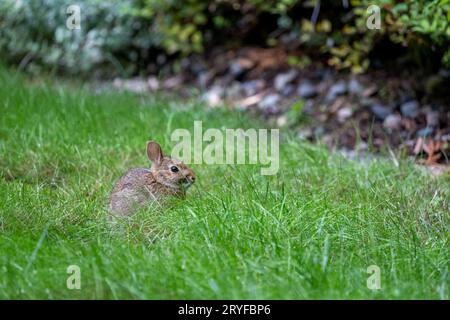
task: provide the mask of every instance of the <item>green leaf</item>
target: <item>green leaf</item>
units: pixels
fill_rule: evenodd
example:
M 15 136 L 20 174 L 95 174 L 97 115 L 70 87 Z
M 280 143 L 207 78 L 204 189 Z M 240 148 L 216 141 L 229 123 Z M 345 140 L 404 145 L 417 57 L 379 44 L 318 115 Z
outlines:
M 396 5 L 395 5 L 393 9 L 392 8 L 393 13 L 397 15 L 398 13 L 407 11 L 408 9 L 408 5 L 405 3 L 400 3 Z
M 304 100 L 299 100 L 296 102 L 291 106 L 291 110 L 297 113 L 303 112 L 302 111 L 305 103 Z

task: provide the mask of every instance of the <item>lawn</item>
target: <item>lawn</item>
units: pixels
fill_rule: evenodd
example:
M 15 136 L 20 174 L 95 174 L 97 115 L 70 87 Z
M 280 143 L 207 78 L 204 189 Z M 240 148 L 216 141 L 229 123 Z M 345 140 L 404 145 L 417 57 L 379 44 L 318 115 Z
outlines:
M 387 157 L 368 161 L 350 161 L 321 147 L 298 141 L 282 130 L 280 146 L 280 169 L 277 176 L 262 176 L 257 165 L 192 165 L 198 179 L 185 201 L 171 201 L 165 209 L 140 210 L 133 218 L 112 226 L 107 222 L 107 199 L 113 183 L 129 168 L 149 165 L 145 155 L 145 142 L 150 139 L 158 140 L 166 150 L 174 146 L 169 134 L 176 128 L 192 129 L 194 120 L 202 120 L 205 128 L 238 128 L 263 127 L 262 123 L 239 112 L 218 109 L 206 110 L 199 103 L 153 97 L 141 97 L 112 91 L 95 94 L 88 89 L 74 85 L 32 81 L 21 75 L 5 70 L 0 72 L 0 282 L 0 298 L 127 299 L 282 299 L 338 298 L 366 299 L 449 299 L 449 211 L 450 185 L 448 177 L 434 179 L 407 159 Z M 81 271 L 81 290 L 71 290 L 66 287 L 68 265 L 78 265 Z M 377 265 L 381 273 L 381 290 L 369 290 L 367 267 Z

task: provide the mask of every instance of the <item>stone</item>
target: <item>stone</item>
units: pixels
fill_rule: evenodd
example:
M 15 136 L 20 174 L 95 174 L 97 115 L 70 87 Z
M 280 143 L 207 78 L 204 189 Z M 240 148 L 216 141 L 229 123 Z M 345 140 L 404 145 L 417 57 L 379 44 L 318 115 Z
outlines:
M 232 61 L 231 62 L 229 68 L 230 73 L 235 77 L 239 77 L 241 76 L 247 71 L 252 68 L 253 68 L 254 64 L 251 60 L 244 58 L 240 58 Z
M 307 128 L 303 129 L 297 133 L 297 138 L 301 140 L 306 140 L 312 137 L 313 136 L 313 132 L 311 128 Z
M 294 69 L 291 69 L 290 71 L 283 73 L 278 74 L 275 78 L 274 81 L 274 86 L 277 91 L 281 91 L 289 84 L 298 76 L 298 72 Z
M 298 93 L 301 98 L 307 99 L 315 97 L 317 94 L 318 93 L 315 87 L 312 83 L 308 81 L 303 81 L 299 86 L 297 90 Z
M 222 99 L 224 91 L 221 87 L 217 86 L 213 86 L 203 95 L 202 100 L 206 102 L 209 106 L 214 107 L 219 106 L 223 101 Z
M 199 85 L 203 88 L 206 88 L 210 83 L 214 76 L 215 75 L 211 72 L 209 71 L 206 71 L 199 73 L 198 77 L 197 77 Z
M 440 112 L 431 110 L 427 112 L 426 117 L 427 126 L 432 127 L 438 127 L 439 125 L 440 120 L 439 117 L 439 113 Z
M 416 100 L 412 100 L 402 104 L 400 107 L 401 112 L 405 117 L 416 118 L 419 114 L 419 110 L 420 106 L 418 102 Z
M 159 82 L 156 76 L 150 76 L 149 78 L 148 76 L 147 82 L 148 88 L 153 91 L 155 91 L 159 89 Z
M 313 133 L 314 137 L 318 138 L 318 137 L 322 136 L 325 132 L 325 131 L 324 127 L 320 126 L 315 128 Z
M 280 97 L 278 94 L 272 93 L 267 95 L 260 101 L 259 106 L 263 109 L 276 109 L 277 107 L 278 102 L 280 101 Z
M 348 89 L 347 87 L 347 83 L 345 81 L 341 80 L 337 82 L 330 87 L 327 94 L 326 99 L 327 102 L 330 102 L 334 100 L 339 96 L 346 94 Z
M 115 79 L 113 83 L 113 86 L 119 89 L 123 89 L 131 92 L 138 93 L 143 93 L 147 91 L 148 87 L 147 83 L 144 79 L 140 78 L 133 78 L 131 79 L 125 79 L 127 80 L 119 79 Z
M 277 122 L 276 122 L 278 127 L 283 127 L 287 125 L 288 121 L 287 117 L 284 115 L 281 116 L 277 118 Z
M 384 120 L 386 118 L 391 114 L 392 114 L 392 108 L 386 105 L 384 105 L 380 103 L 375 103 L 377 104 L 373 104 L 370 108 L 371 111 L 375 116 L 377 118 L 380 120 Z
M 340 123 L 344 122 L 353 115 L 353 109 L 349 106 L 345 107 L 344 107 L 338 110 L 337 114 L 337 118 Z
M 423 138 L 431 136 L 434 132 L 434 128 L 428 126 L 418 131 L 416 134 L 419 137 L 423 137 Z
M 288 96 L 292 94 L 295 90 L 295 87 L 293 85 L 289 84 L 287 85 L 281 89 L 280 93 L 284 96 Z
M 353 78 L 349 81 L 348 86 L 348 91 L 353 94 L 358 95 L 362 95 L 364 88 L 357 79 Z
M 327 69 L 319 68 L 313 72 L 313 78 L 317 80 L 317 81 L 326 82 L 327 80 L 331 80 L 334 76 L 334 74 L 331 70 Z
M 315 105 L 314 100 L 312 99 L 307 99 L 303 107 L 303 112 L 306 114 L 313 114 L 314 109 Z
M 242 83 L 241 86 L 246 96 L 250 96 L 255 94 L 259 91 L 263 89 L 265 86 L 265 81 L 263 80 L 250 80 Z
M 226 96 L 227 99 L 234 100 L 241 98 L 242 88 L 239 82 L 235 81 L 234 82 L 230 84 L 230 85 L 225 92 Z
M 394 114 L 389 114 L 384 120 L 383 125 L 386 129 L 395 130 L 400 129 L 401 125 L 401 120 L 402 120 L 401 116 Z
M 230 65 L 230 72 L 233 76 L 238 77 L 244 73 L 245 69 L 243 69 L 238 61 L 232 61 Z
M 448 134 L 446 134 L 441 136 L 441 141 L 450 142 L 450 133 Z
M 359 99 L 359 103 L 362 104 L 360 105 L 366 108 L 370 108 L 373 104 L 374 105 L 378 103 L 378 100 L 373 98 L 365 98 L 363 97 Z
M 375 85 L 373 85 L 363 90 L 362 95 L 364 98 L 368 98 L 374 96 L 378 91 L 378 87 Z
M 167 78 L 164 82 L 164 87 L 167 89 L 174 89 L 180 86 L 182 86 L 181 85 L 183 81 L 181 76 L 174 76 Z

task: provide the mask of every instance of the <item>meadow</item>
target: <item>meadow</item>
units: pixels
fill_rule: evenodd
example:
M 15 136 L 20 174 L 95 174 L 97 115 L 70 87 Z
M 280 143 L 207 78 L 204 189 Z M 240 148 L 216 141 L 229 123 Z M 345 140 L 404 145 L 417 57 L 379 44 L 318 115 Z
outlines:
M 113 226 L 106 220 L 108 195 L 115 181 L 129 168 L 149 165 L 145 152 L 145 141 L 152 139 L 160 142 L 164 149 L 171 149 L 170 133 L 177 128 L 191 129 L 195 120 L 201 120 L 206 128 L 264 128 L 264 123 L 244 113 L 219 108 L 207 109 L 197 102 L 108 91 L 95 93 L 87 87 L 30 79 L 23 75 L 0 69 L 0 267 L 0 299 L 370 299 L 449 299 L 449 258 L 450 182 L 448 177 L 433 178 L 410 160 L 395 155 L 370 159 L 350 160 L 321 146 L 300 141 L 281 130 L 279 173 L 273 176 L 262 176 L 257 165 L 191 165 L 197 175 L 197 182 L 189 191 L 186 201 L 173 200 L 166 208 L 147 208 Z M 78 265 L 81 271 L 81 289 L 69 290 L 66 285 L 69 265 Z M 367 287 L 367 267 L 377 265 L 381 273 L 381 288 L 373 291 Z

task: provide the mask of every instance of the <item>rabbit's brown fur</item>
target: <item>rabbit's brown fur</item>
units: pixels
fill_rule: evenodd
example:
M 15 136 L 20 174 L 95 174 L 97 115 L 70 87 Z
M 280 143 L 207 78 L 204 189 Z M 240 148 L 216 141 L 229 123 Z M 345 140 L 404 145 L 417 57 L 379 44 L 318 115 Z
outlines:
M 152 165 L 150 169 L 142 168 L 131 169 L 123 175 L 115 185 L 111 193 L 109 205 L 109 210 L 112 215 L 129 215 L 135 207 L 142 206 L 154 202 L 158 202 L 167 196 L 172 196 L 184 198 L 188 187 L 193 184 L 196 178 L 193 171 L 180 161 L 163 155 L 161 148 L 156 142 L 150 141 L 147 145 L 147 153 Z

